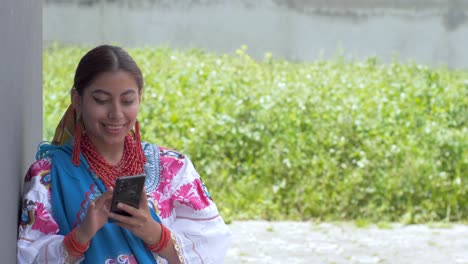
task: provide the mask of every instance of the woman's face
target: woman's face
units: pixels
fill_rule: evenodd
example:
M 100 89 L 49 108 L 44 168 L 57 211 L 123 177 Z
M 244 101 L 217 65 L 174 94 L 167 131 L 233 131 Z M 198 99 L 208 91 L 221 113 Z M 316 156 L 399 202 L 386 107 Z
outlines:
M 82 96 L 79 96 L 75 90 L 73 94 L 73 103 L 77 111 L 81 116 L 85 127 L 86 133 L 97 148 L 102 151 L 114 147 L 123 145 L 125 137 L 134 126 L 137 116 L 141 99 L 136 82 L 132 75 L 124 71 L 118 71 L 114 72 L 108 72 L 100 74 L 91 84 L 89 87 L 85 88 Z

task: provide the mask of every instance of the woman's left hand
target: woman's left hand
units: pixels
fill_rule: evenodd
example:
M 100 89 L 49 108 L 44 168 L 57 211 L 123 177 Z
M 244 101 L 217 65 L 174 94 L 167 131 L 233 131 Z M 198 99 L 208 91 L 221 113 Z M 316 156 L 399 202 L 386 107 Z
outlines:
M 147 201 L 146 190 L 144 189 L 140 200 L 140 204 L 138 209 L 134 207 L 127 205 L 123 203 L 119 203 L 117 206 L 131 215 L 129 216 L 125 216 L 113 213 L 109 213 L 109 217 L 117 221 L 116 224 L 123 228 L 127 229 L 135 235 L 143 240 L 147 244 L 154 244 L 160 240 L 162 230 L 160 224 L 155 221 L 152 217 L 148 205 Z

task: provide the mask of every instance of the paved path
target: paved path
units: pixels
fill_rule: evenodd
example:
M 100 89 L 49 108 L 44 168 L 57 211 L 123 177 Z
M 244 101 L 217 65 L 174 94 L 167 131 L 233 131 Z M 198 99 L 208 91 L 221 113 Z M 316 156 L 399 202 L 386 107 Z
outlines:
M 339 223 L 285 222 L 241 221 L 229 225 L 233 235 L 233 242 L 224 263 L 228 264 L 247 263 L 285 263 L 289 264 L 304 263 L 406 263 L 417 264 L 421 263 L 444 264 L 468 264 L 468 225 L 451 225 L 447 228 L 428 225 L 408 225 L 392 224 L 385 228 L 379 228 L 373 225 L 363 228 L 357 228 L 351 223 Z

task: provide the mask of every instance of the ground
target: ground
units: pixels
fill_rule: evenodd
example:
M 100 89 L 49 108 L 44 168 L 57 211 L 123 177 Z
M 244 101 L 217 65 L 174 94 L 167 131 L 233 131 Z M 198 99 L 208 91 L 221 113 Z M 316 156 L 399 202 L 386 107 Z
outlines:
M 468 264 L 468 225 L 458 224 L 437 224 L 415 225 L 387 224 L 358 227 L 353 223 L 284 222 L 250 221 L 236 221 L 229 225 L 233 235 L 233 241 L 224 263 L 228 264 L 241 263 L 285 263 L 289 264 L 302 263 L 393 263 L 402 264 L 406 263 L 417 264 L 421 263 L 444 264 Z

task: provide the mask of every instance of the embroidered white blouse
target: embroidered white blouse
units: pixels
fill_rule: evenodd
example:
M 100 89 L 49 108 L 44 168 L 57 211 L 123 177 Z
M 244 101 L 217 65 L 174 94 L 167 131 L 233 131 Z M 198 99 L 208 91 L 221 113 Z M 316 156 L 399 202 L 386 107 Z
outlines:
M 182 263 L 222 263 L 229 246 L 231 238 L 230 231 L 219 214 L 216 206 L 190 160 L 182 154 L 146 143 L 145 154 L 148 160 L 146 167 L 147 176 L 160 178 L 153 182 L 153 186 L 146 186 L 150 206 L 157 209 L 157 213 L 163 223 L 171 232 L 174 243 Z M 22 213 L 19 226 L 18 245 L 18 263 L 66 263 L 67 252 L 64 248 L 63 243 L 64 236 L 58 234 L 59 228 L 53 217 L 53 212 L 50 189 L 54 187 L 50 179 L 51 159 L 45 158 L 39 160 L 32 164 L 25 178 Z M 106 260 L 106 263 L 136 263 L 136 259 L 129 257 L 130 262 L 121 262 L 118 258 Z M 155 263 L 166 263 L 168 262 L 154 253 Z M 78 198 L 83 202 L 87 199 L 93 200 L 97 197 L 90 194 L 85 197 Z M 83 256 L 77 263 L 84 261 Z

